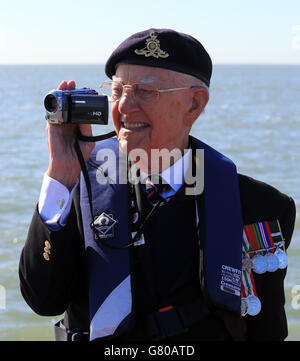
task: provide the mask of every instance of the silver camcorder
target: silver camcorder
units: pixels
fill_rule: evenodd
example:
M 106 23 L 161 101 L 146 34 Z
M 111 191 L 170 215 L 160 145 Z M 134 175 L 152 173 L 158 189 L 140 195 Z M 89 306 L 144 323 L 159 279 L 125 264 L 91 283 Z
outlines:
M 46 111 L 46 119 L 49 123 L 56 124 L 70 123 L 79 124 L 95 124 L 108 125 L 108 96 L 100 95 L 94 90 L 89 88 L 80 88 L 82 89 L 68 90 L 53 90 L 48 93 L 44 100 L 44 104 Z

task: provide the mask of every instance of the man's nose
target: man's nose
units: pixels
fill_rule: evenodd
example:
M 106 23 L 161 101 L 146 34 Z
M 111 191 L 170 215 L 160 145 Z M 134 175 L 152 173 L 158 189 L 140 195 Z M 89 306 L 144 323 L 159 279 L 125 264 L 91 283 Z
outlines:
M 119 98 L 118 106 L 119 112 L 122 114 L 127 114 L 131 112 L 139 110 L 139 106 L 134 96 L 133 89 L 134 88 L 128 87 L 124 87 L 122 95 L 120 99 Z

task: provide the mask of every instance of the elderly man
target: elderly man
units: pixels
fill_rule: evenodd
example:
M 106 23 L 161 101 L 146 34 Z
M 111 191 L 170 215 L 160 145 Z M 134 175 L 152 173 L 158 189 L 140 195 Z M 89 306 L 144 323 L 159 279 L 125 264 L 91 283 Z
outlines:
M 112 80 L 101 85 L 102 91 L 110 96 L 113 123 L 117 137 L 95 143 L 78 141 L 77 154 L 72 147 L 78 130 L 74 125 L 47 125 L 47 135 L 50 158 L 49 167 L 45 175 L 38 206 L 34 214 L 20 262 L 21 291 L 26 301 L 37 314 L 48 316 L 65 314 L 65 318 L 56 325 L 56 339 L 61 340 L 112 340 L 117 341 L 190 340 L 283 340 L 287 335 L 287 325 L 284 307 L 284 280 L 287 264 L 285 251 L 291 240 L 295 217 L 295 208 L 293 200 L 267 184 L 237 173 L 233 162 L 209 146 L 189 135 L 192 126 L 207 104 L 209 97 L 208 89 L 212 70 L 211 59 L 201 44 L 190 36 L 167 29 L 151 29 L 133 35 L 122 43 L 112 54 L 106 63 L 106 73 Z M 63 81 L 58 89 L 74 89 L 76 83 Z M 80 125 L 80 131 L 85 136 L 91 136 L 90 125 Z

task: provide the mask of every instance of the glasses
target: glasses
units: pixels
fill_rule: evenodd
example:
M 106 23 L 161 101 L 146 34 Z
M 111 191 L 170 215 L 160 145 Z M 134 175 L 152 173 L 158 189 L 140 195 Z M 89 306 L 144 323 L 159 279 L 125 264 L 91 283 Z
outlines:
M 147 84 L 137 83 L 130 85 L 123 85 L 122 83 L 115 81 L 110 82 L 105 82 L 100 85 L 100 92 L 104 95 L 108 96 L 109 101 L 113 103 L 114 102 L 118 102 L 121 98 L 123 94 L 125 89 L 131 89 L 133 95 L 137 102 L 144 104 L 149 104 L 155 102 L 159 97 L 160 93 L 176 91 L 189 89 L 194 87 L 193 86 L 189 87 L 166 89 L 161 90 Z

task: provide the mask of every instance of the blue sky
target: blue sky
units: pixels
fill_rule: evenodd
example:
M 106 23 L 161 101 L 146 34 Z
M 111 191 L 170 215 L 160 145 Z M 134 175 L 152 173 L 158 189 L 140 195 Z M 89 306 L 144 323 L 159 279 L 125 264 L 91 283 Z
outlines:
M 200 40 L 210 54 L 214 63 L 243 63 L 300 64 L 300 0 L 179 0 L 125 1 L 79 0 L 26 0 L 0 0 L 0 64 L 73 63 L 103 63 L 118 44 L 133 33 L 153 27 L 162 28 L 169 28 L 190 34 Z

